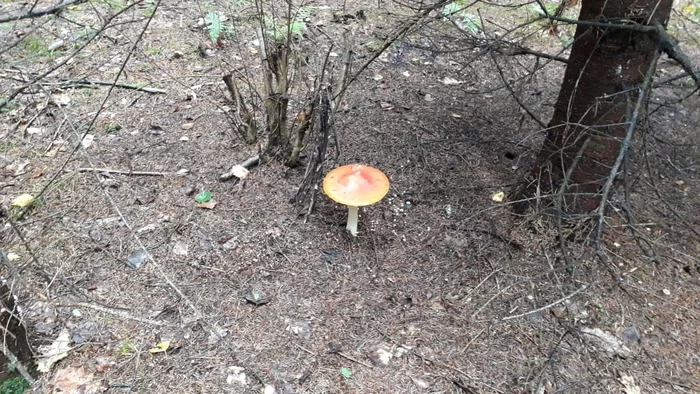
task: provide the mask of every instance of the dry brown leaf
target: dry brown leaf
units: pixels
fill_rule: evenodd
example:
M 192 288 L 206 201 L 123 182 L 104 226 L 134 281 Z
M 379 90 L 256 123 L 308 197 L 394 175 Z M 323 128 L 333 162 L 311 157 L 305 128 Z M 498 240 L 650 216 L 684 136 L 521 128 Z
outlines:
M 207 202 L 197 204 L 198 207 L 206 209 L 213 209 L 217 204 L 217 202 L 213 199 L 212 199 Z
M 49 372 L 54 364 L 67 356 L 70 349 L 71 336 L 69 331 L 64 328 L 59 334 L 58 336 L 51 345 L 38 347 L 41 354 L 37 364 L 37 368 L 39 371 L 44 373 Z
M 68 367 L 57 370 L 49 384 L 49 392 L 53 394 L 95 394 L 104 392 L 106 389 L 99 381 L 95 382 L 93 374 L 87 374 L 83 367 L 76 368 L 74 367 Z

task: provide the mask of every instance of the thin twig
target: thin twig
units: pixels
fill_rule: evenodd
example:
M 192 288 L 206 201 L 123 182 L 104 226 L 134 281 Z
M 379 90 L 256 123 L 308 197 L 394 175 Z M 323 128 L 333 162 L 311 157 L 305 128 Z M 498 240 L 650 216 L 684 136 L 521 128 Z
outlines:
M 144 318 L 132 315 L 127 310 L 108 307 L 99 304 L 86 302 L 76 302 L 74 303 L 58 303 L 57 306 L 66 307 L 79 307 L 92 309 L 124 319 L 159 327 L 171 325 L 169 323 L 161 321 Z
M 364 366 L 369 368 L 373 368 L 373 366 L 362 361 L 356 359 L 341 352 L 333 352 L 336 354 L 348 360 Z
M 464 353 L 481 335 L 486 329 L 487 328 L 482 328 L 461 350 L 460 353 Z
M 103 168 L 99 168 L 83 167 L 84 168 L 79 168 L 74 171 L 79 172 L 93 172 L 114 174 L 118 174 L 138 176 L 165 176 L 171 173 L 160 172 L 142 171 L 131 171 L 119 170 Z
M 542 307 L 523 313 L 517 315 L 513 315 L 502 318 L 501 321 L 506 321 L 515 319 L 523 317 L 546 310 L 573 297 L 578 294 L 584 291 L 590 287 L 590 285 L 584 285 L 572 293 L 553 302 Z
M 82 79 L 84 80 L 69 80 L 58 82 L 48 82 L 42 83 L 42 85 L 53 86 L 58 85 L 64 87 L 89 87 L 95 85 L 110 86 L 114 86 L 115 88 L 119 88 L 135 90 L 153 94 L 166 94 L 168 90 L 156 88 L 153 88 L 131 84 L 108 82 L 110 81 L 95 81 Z
M 501 79 L 504 83 L 504 87 L 507 89 L 511 96 L 516 102 L 520 108 L 524 111 L 539 125 L 543 128 L 547 128 L 547 125 L 541 120 L 525 105 L 509 83 L 508 82 L 504 74 L 503 70 L 498 63 L 493 52 L 489 52 L 494 65 L 495 65 L 499 75 Z
M 475 317 L 482 311 L 496 298 L 511 288 L 515 286 L 515 284 L 511 284 L 499 291 L 486 301 L 478 310 L 473 313 L 472 313 L 471 317 L 472 319 Z
M 508 56 L 527 55 L 531 55 L 537 57 L 560 62 L 568 65 L 568 59 L 564 57 L 537 51 L 524 47 L 519 46 L 517 47 L 502 50 L 498 51 L 503 54 Z

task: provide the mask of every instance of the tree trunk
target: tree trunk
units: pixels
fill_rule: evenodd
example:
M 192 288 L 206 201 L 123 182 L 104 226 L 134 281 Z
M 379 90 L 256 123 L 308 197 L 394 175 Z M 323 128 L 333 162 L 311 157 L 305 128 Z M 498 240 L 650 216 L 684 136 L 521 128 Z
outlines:
M 538 189 L 541 195 L 553 195 L 543 200 L 550 204 L 560 198 L 562 210 L 569 213 L 582 213 L 594 211 L 601 202 L 600 190 L 610 174 L 611 168 L 616 160 L 627 129 L 627 117 L 638 96 L 638 89 L 643 82 L 658 49 L 658 34 L 654 31 L 643 31 L 603 26 L 587 26 L 579 23 L 576 30 L 575 39 L 553 116 L 548 126 L 548 133 L 536 161 L 532 174 L 533 180 L 518 197 L 533 197 Z M 624 24 L 630 27 L 650 25 L 653 19 L 665 26 L 669 17 L 673 0 L 583 0 L 579 20 L 600 23 Z

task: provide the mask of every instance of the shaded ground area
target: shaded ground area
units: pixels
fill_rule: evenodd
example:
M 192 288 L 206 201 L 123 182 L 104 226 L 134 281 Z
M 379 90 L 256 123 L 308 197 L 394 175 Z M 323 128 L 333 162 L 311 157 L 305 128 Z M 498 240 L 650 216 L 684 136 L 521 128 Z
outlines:
M 361 211 L 359 236 L 353 239 L 344 229 L 346 210 L 319 194 L 311 215 L 290 203 L 304 175 L 304 167 L 290 169 L 272 161 L 260 164 L 243 183 L 217 182 L 218 174 L 256 154 L 255 148 L 244 145 L 232 131 L 224 113 L 228 104 L 220 75 L 242 64 L 254 72 L 252 34 L 222 48 L 210 46 L 199 20 L 208 10 L 190 11 L 187 3 L 165 2 L 125 70 L 129 84 L 144 83 L 167 90 L 163 95 L 113 88 L 92 131 L 95 140 L 61 167 L 110 88 L 51 88 L 23 94 L 17 106 L 2 114 L 0 167 L 3 207 L 20 193 L 36 193 L 56 176 L 39 203 L 16 221 L 31 251 L 7 224 L 1 229 L 2 249 L 18 254 L 14 287 L 25 307 L 25 319 L 35 345 L 50 345 L 63 331 L 70 337 L 70 352 L 44 379 L 47 391 L 62 385 L 60 377 L 79 377 L 96 392 L 262 392 L 263 381 L 282 393 L 409 393 L 618 392 L 691 393 L 700 391 L 699 328 L 698 149 L 700 109 L 697 94 L 670 106 L 692 90 L 681 83 L 659 86 L 648 109 L 655 112 L 634 153 L 630 195 L 619 192 L 612 202 L 605 248 L 612 265 L 601 264 L 588 241 L 593 224 L 583 221 L 566 225 L 563 251 L 554 224 L 544 217 L 511 215 L 508 204 L 492 202 L 492 194 L 515 186 L 527 168 L 543 135 L 503 87 L 503 78 L 514 86 L 520 100 L 545 122 L 549 117 L 564 66 L 551 62 L 535 78 L 527 75 L 542 59 L 437 50 L 458 42 L 440 31 L 424 28 L 383 55 L 351 88 L 339 112 L 327 167 L 359 161 L 382 169 L 393 182 L 389 197 Z M 112 79 L 135 41 L 135 32 L 117 26 L 94 44 L 94 52 L 58 72 L 62 78 Z M 370 42 L 397 17 L 373 6 L 353 4 L 353 9 L 319 7 L 308 22 L 350 31 L 358 42 Z M 59 52 L 15 59 L 3 72 L 5 78 L 33 61 L 60 62 Z M 38 30 L 69 37 L 70 24 L 60 18 Z M 211 210 L 196 206 L 193 193 L 209 190 L 218 204 Z M 334 25 L 333 13 L 353 15 L 362 8 L 368 20 Z M 142 250 L 152 257 L 136 270 L 125 261 Z M 636 214 L 632 232 L 622 209 L 627 198 Z M 532 47 L 552 39 L 533 28 Z M 147 3 L 127 14 L 132 19 L 146 18 Z M 659 80 L 678 71 L 670 62 L 661 66 Z M 167 352 L 149 352 L 165 340 L 171 342 Z M 17 25 L 30 35 L 37 24 Z M 84 8 L 75 8 L 64 17 L 76 17 Z M 120 169 L 120 174 L 86 169 Z M 138 176 L 131 170 L 161 173 Z M 245 300 L 260 295 L 260 305 Z M 359 60 L 372 55 L 366 47 Z M 622 278 L 615 284 L 609 270 Z

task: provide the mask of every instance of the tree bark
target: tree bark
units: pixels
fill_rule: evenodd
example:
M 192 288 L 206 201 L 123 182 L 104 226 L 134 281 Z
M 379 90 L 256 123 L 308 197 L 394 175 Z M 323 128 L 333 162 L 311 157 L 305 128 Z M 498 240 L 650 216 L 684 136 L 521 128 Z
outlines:
M 655 20 L 665 26 L 669 17 L 673 0 L 583 0 L 579 20 L 612 25 L 606 26 L 577 25 L 574 43 L 553 115 L 548 126 L 548 132 L 531 174 L 533 179 L 517 197 L 534 197 L 537 193 L 552 196 L 542 199 L 550 206 L 560 198 L 562 212 L 585 213 L 597 209 L 600 203 L 600 189 L 605 182 L 618 155 L 627 127 L 628 115 L 638 95 L 638 91 L 659 47 L 659 36 L 653 29 L 633 29 L 633 27 L 648 26 Z M 623 24 L 628 28 L 611 26 Z

